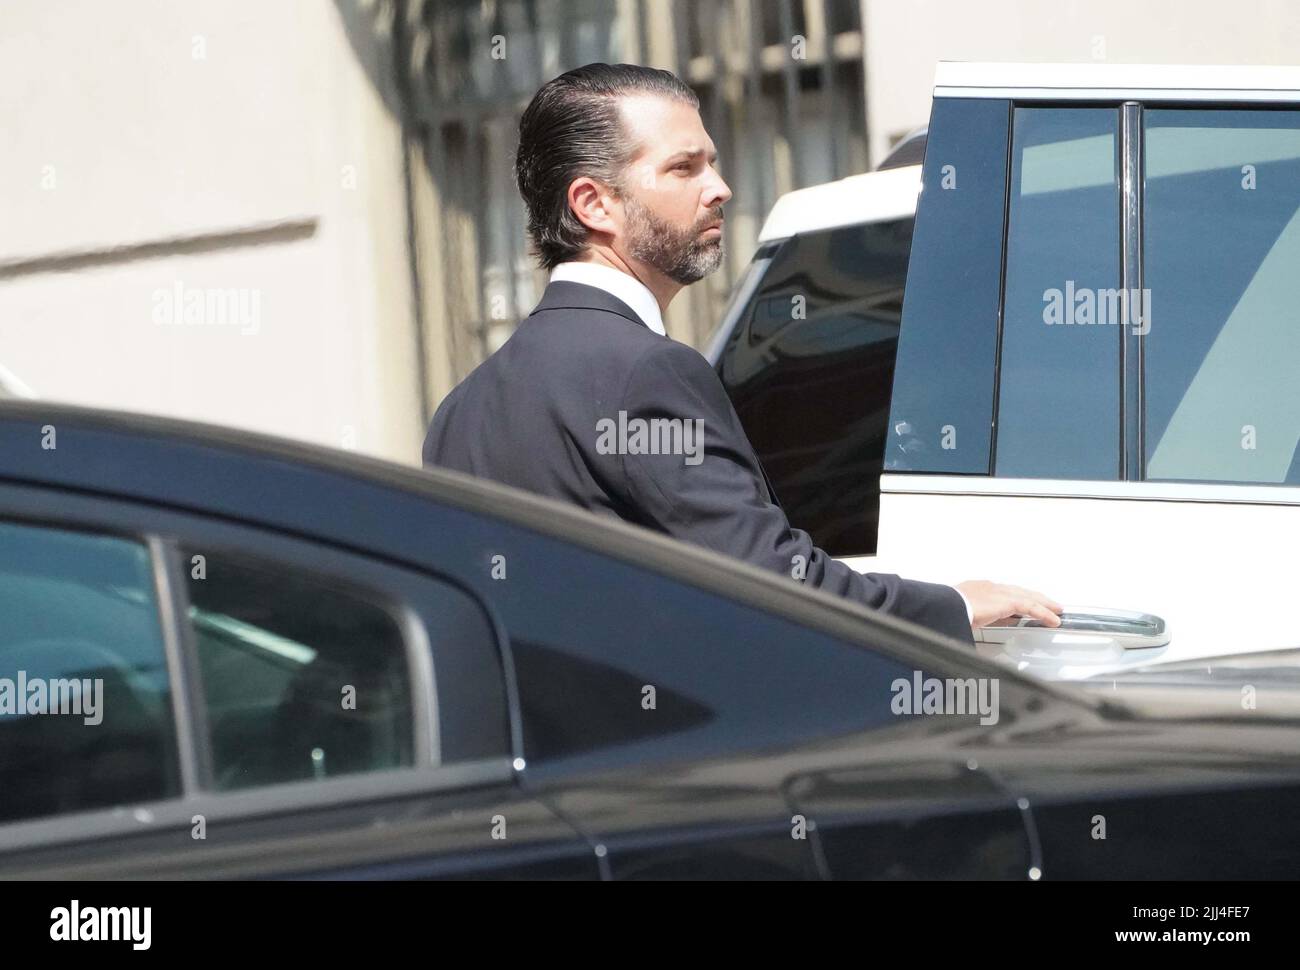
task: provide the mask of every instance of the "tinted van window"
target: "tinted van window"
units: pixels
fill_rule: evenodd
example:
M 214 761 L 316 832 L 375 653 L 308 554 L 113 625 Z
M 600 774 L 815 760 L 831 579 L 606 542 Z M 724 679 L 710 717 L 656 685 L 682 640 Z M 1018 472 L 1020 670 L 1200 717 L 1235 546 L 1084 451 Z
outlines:
M 1300 110 L 1168 110 L 1145 111 L 1144 272 L 1154 308 L 1152 327 L 1144 339 L 1146 478 L 1300 485 L 1300 183 Z
M 1126 307 L 1136 313 L 1142 303 L 1120 298 L 1120 212 L 1118 170 L 1118 110 L 1113 108 L 1019 108 L 1015 109 L 995 467 L 997 476 L 1069 479 L 1116 479 L 1120 473 L 1120 353 Z
M 1006 180 L 1006 158 L 1010 105 L 1004 100 L 938 98 L 934 101 L 918 202 L 918 222 L 908 274 L 884 465 L 887 471 L 988 474 L 993 406 Z

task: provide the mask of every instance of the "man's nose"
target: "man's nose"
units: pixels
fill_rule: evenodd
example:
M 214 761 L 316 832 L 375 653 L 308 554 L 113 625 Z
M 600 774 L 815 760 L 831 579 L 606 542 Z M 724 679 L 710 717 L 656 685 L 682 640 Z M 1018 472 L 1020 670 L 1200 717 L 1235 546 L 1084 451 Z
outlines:
M 726 182 L 719 176 L 706 192 L 702 201 L 705 206 L 710 209 L 724 204 L 732 199 L 732 192 Z

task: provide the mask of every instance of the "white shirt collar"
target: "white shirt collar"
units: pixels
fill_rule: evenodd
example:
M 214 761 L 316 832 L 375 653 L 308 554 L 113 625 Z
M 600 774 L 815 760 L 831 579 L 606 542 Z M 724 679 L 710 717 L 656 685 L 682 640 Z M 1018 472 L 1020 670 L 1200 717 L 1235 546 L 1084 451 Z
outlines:
M 550 282 L 567 281 L 596 287 L 609 293 L 629 306 L 651 330 L 661 335 L 667 336 L 657 301 L 649 289 L 634 277 L 614 268 L 588 262 L 569 261 L 559 264 L 551 271 Z

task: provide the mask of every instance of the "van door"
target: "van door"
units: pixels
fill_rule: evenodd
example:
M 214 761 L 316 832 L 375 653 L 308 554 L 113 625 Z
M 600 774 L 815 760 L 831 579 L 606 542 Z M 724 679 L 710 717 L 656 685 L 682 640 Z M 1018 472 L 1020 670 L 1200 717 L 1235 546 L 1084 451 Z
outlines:
M 1048 676 L 1071 677 L 1139 663 L 1300 645 L 1300 619 L 1264 605 L 1286 601 L 1294 583 L 1282 558 L 1300 537 L 1300 394 L 1289 377 L 1300 371 L 1300 275 L 1300 112 L 1292 108 L 1145 107 L 1135 102 L 1073 107 L 956 98 L 935 100 L 900 341 L 882 488 L 878 557 L 852 564 L 947 583 L 980 576 L 1037 588 L 1082 612 L 1116 610 L 1164 620 L 1166 646 L 1131 638 L 1039 631 L 1020 637 L 1018 648 L 984 646 Z

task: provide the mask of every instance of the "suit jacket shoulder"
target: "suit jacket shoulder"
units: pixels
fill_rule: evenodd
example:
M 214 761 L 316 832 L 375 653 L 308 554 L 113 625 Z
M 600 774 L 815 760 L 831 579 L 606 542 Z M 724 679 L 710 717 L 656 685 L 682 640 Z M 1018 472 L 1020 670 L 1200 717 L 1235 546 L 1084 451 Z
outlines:
M 475 370 L 438 409 L 425 442 L 424 461 L 499 481 L 621 519 L 726 554 L 970 641 L 965 605 L 953 588 L 903 580 L 891 574 L 860 574 L 826 554 L 787 519 L 716 373 L 698 351 L 650 331 L 625 304 L 600 290 L 578 284 L 553 283 L 536 309 L 497 352 Z

